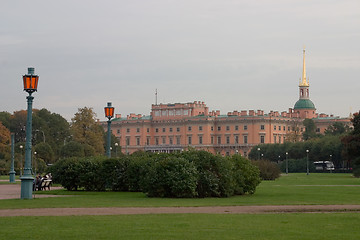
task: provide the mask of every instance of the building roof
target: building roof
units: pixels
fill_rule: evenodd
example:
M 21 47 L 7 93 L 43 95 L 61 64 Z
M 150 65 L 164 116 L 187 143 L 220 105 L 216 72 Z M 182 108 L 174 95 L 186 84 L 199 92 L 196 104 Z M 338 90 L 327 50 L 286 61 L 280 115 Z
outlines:
M 300 99 L 295 103 L 294 108 L 294 110 L 299 109 L 315 109 L 315 106 L 313 102 L 309 99 Z

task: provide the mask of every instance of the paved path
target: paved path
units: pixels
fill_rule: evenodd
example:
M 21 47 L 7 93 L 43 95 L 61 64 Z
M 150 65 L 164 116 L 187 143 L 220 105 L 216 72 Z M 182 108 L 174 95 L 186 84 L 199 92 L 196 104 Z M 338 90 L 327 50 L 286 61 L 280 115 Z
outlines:
M 112 208 L 47 208 L 25 209 L 0 209 L 0 217 L 11 216 L 63 216 L 86 215 L 110 215 L 133 214 L 165 214 L 188 213 L 201 213 L 224 214 L 238 214 L 245 213 L 249 214 L 264 213 L 277 213 L 300 212 L 345 212 L 349 211 L 360 212 L 360 205 L 283 205 L 279 206 L 221 206 L 199 207 L 134 207 Z M 0 184 L 0 199 L 19 199 L 21 187 L 20 184 Z M 57 195 L 46 195 L 40 194 L 35 197 L 61 197 Z

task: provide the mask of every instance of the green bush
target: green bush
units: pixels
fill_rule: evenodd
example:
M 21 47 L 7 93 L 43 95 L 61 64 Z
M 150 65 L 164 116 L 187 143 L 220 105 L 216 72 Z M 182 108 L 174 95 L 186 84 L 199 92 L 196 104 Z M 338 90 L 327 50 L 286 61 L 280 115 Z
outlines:
M 281 171 L 278 165 L 275 163 L 268 160 L 256 160 L 252 162 L 255 165 L 259 168 L 260 172 L 260 176 L 262 180 L 275 180 L 275 179 L 280 177 Z
M 260 176 L 260 172 L 258 167 L 252 164 L 250 160 L 244 158 L 240 155 L 235 154 L 231 158 L 234 163 L 234 171 L 233 169 L 235 182 L 234 194 L 239 195 L 246 194 L 246 193 L 250 194 L 254 194 L 256 190 L 256 188 L 260 183 L 261 181 Z
M 360 176 L 360 157 L 359 157 L 355 159 L 353 165 L 353 173 L 354 177 L 355 177 L 359 178 Z
M 183 153 L 173 154 L 156 154 L 139 152 L 129 156 L 124 155 L 120 158 L 92 157 L 73 158 L 65 159 L 59 161 L 50 167 L 49 171 L 52 172 L 54 182 L 59 183 L 69 190 L 73 190 L 84 189 L 90 191 L 102 191 L 106 190 L 119 191 L 142 191 L 151 197 L 228 197 L 237 194 L 253 194 L 260 181 L 259 169 L 248 160 L 239 155 L 235 155 L 231 157 L 223 157 L 219 155 L 213 155 L 205 151 L 196 151 L 192 150 Z
M 161 159 L 151 159 L 151 164 L 147 165 L 146 171 L 142 182 L 143 186 L 143 190 L 148 196 L 153 197 L 196 197 L 196 188 L 197 172 L 194 164 L 182 158 L 178 158 L 169 155 L 167 158 Z

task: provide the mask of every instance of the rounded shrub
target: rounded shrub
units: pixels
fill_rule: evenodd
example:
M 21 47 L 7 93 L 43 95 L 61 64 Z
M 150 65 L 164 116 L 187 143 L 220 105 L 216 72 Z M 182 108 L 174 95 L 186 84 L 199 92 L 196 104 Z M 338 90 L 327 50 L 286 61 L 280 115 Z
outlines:
M 277 164 L 268 160 L 256 160 L 252 162 L 255 165 L 259 168 L 260 172 L 260 176 L 262 180 L 274 180 L 280 177 L 281 171 Z

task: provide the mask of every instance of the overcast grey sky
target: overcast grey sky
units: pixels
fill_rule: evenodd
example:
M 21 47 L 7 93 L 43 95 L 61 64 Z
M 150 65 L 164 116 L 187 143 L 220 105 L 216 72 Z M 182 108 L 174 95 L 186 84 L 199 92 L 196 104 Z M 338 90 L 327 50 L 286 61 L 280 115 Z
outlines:
M 155 101 L 155 89 L 158 88 L 158 103 L 205 101 L 210 110 L 220 109 L 223 115 L 229 111 L 255 109 L 285 111 L 298 100 L 298 86 L 302 68 L 302 48 L 306 46 L 307 75 L 310 79 L 310 96 L 319 113 L 330 113 L 344 117 L 360 109 L 360 0 L 258 0 L 254 1 L 230 0 L 78 0 L 47 1 L 43 0 L 2 0 L 0 6 L 0 111 L 12 112 L 26 108 L 26 93 L 22 91 L 22 75 L 27 73 L 27 67 L 32 66 L 40 77 L 38 91 L 34 96 L 34 108 L 46 108 L 52 112 L 58 113 L 70 120 L 79 107 L 93 107 L 99 119 L 105 120 L 103 109 L 108 101 L 112 102 L 116 112 L 125 115 L 132 113 L 149 114 L 151 106 Z

